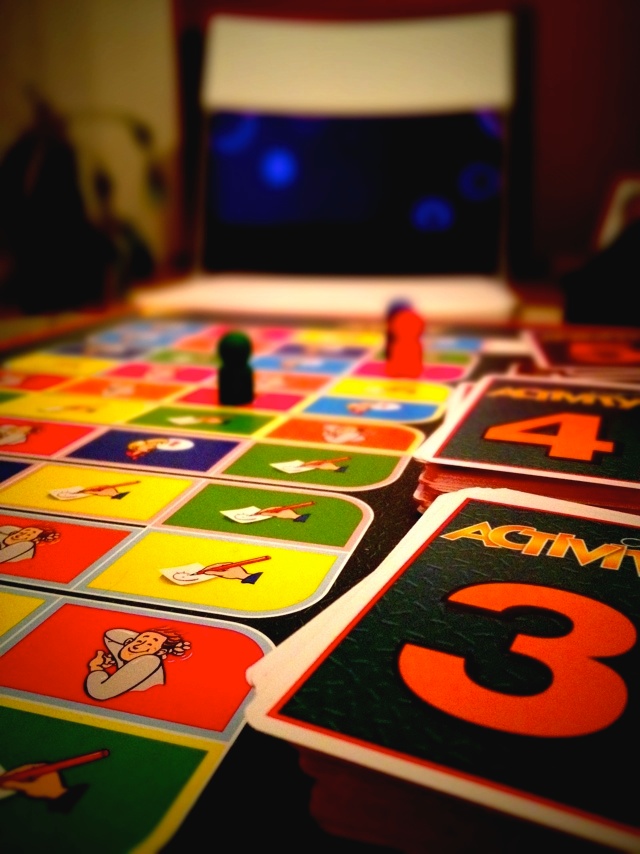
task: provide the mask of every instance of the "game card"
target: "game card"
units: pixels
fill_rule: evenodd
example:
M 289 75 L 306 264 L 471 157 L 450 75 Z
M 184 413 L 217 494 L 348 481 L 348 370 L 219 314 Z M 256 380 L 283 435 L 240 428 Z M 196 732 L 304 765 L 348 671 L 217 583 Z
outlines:
M 637 386 L 582 379 L 487 375 L 477 382 L 455 409 L 417 451 L 415 457 L 421 461 L 593 483 L 639 488 L 638 463 L 640 452 L 640 392 Z
M 505 489 L 470 489 L 440 497 L 372 574 L 248 671 L 256 692 L 245 713 L 250 724 L 261 731 L 378 771 L 601 843 L 637 852 L 640 839 L 637 805 L 627 779 L 635 768 L 637 703 L 640 541 L 640 517 Z
M 640 333 L 637 329 L 627 328 L 609 328 L 605 327 L 571 328 L 562 327 L 558 329 L 546 329 L 529 332 L 528 336 L 537 362 L 543 368 L 560 370 L 568 374 L 598 376 L 630 381 L 636 381 L 640 375 Z

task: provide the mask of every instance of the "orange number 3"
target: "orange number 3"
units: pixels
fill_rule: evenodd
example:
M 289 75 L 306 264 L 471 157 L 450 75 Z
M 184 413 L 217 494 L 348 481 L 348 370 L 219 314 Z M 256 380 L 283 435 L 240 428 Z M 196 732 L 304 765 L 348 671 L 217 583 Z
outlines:
M 563 737 L 585 735 L 606 728 L 620 716 L 628 702 L 625 681 L 608 666 L 594 659 L 622 654 L 634 645 L 637 631 L 629 619 L 612 607 L 575 593 L 542 586 L 513 583 L 487 583 L 469 586 L 449 595 L 450 601 L 495 612 L 518 606 L 534 606 L 563 613 L 574 623 L 571 631 L 562 637 L 544 638 L 517 634 L 510 648 L 513 652 L 532 657 L 546 664 L 552 670 L 552 682 L 548 688 L 533 696 L 510 695 L 484 688 L 467 676 L 463 657 L 406 643 L 399 654 L 399 671 L 406 685 L 424 701 L 447 713 L 481 726 L 517 734 L 548 737 Z

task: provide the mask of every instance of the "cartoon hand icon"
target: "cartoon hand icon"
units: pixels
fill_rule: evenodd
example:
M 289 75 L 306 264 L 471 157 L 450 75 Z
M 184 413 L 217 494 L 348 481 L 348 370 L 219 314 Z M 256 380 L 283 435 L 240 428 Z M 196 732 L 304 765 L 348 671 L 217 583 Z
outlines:
M 68 791 L 63 785 L 59 772 L 52 771 L 30 779 L 0 781 L 0 785 L 2 788 L 14 790 L 22 793 L 28 797 L 53 800 L 60 797 Z M 12 769 L 13 772 L 22 771 L 39 768 L 46 763 L 31 763 Z
M 89 663 L 89 667 L 90 671 L 105 670 L 115 664 L 112 654 L 99 649 Z
M 189 650 L 191 646 L 190 642 L 186 641 L 178 642 L 173 649 L 174 654 L 179 656 L 185 654 L 185 652 Z

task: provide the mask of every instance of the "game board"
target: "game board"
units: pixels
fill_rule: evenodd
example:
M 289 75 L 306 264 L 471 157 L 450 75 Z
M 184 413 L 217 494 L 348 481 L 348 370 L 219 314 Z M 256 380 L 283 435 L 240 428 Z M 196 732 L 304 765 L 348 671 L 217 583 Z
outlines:
M 246 748 L 244 710 L 251 691 L 245 671 L 372 571 L 420 517 L 413 497 L 421 467 L 412 456 L 442 418 L 455 387 L 492 371 L 531 363 L 533 349 L 521 332 L 434 330 L 425 337 L 424 369 L 416 380 L 386 376 L 384 329 L 373 326 L 313 327 L 253 324 L 242 328 L 252 338 L 256 396 L 250 405 L 223 407 L 217 403 L 217 343 L 230 323 L 199 317 L 131 318 L 5 356 L 0 371 L 0 668 L 1 767 L 6 773 L 27 764 L 77 760 L 57 778 L 54 770 L 23 782 L 23 794 L 2 790 L 3 830 L 10 846 L 36 849 L 54 836 L 68 850 L 89 839 L 92 851 L 158 851 L 203 808 L 218 834 L 228 834 L 246 808 L 215 785 L 220 772 L 233 767 L 250 801 L 267 797 L 254 790 L 259 758 Z M 115 655 L 142 633 L 141 644 L 172 636 L 174 647 L 144 658 L 153 671 L 114 667 Z

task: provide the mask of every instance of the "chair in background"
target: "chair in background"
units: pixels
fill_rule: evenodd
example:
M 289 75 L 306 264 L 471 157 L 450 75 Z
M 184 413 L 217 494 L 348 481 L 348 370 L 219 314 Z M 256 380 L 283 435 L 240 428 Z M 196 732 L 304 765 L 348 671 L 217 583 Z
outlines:
M 505 321 L 513 314 L 518 301 L 506 282 L 504 256 L 510 115 L 515 101 L 513 16 L 500 12 L 432 18 L 326 22 L 221 14 L 212 17 L 207 33 L 201 102 L 205 118 L 201 191 L 198 219 L 200 269 L 190 278 L 142 298 L 146 307 L 189 307 L 239 314 L 380 319 L 392 301 L 405 298 L 429 319 Z

